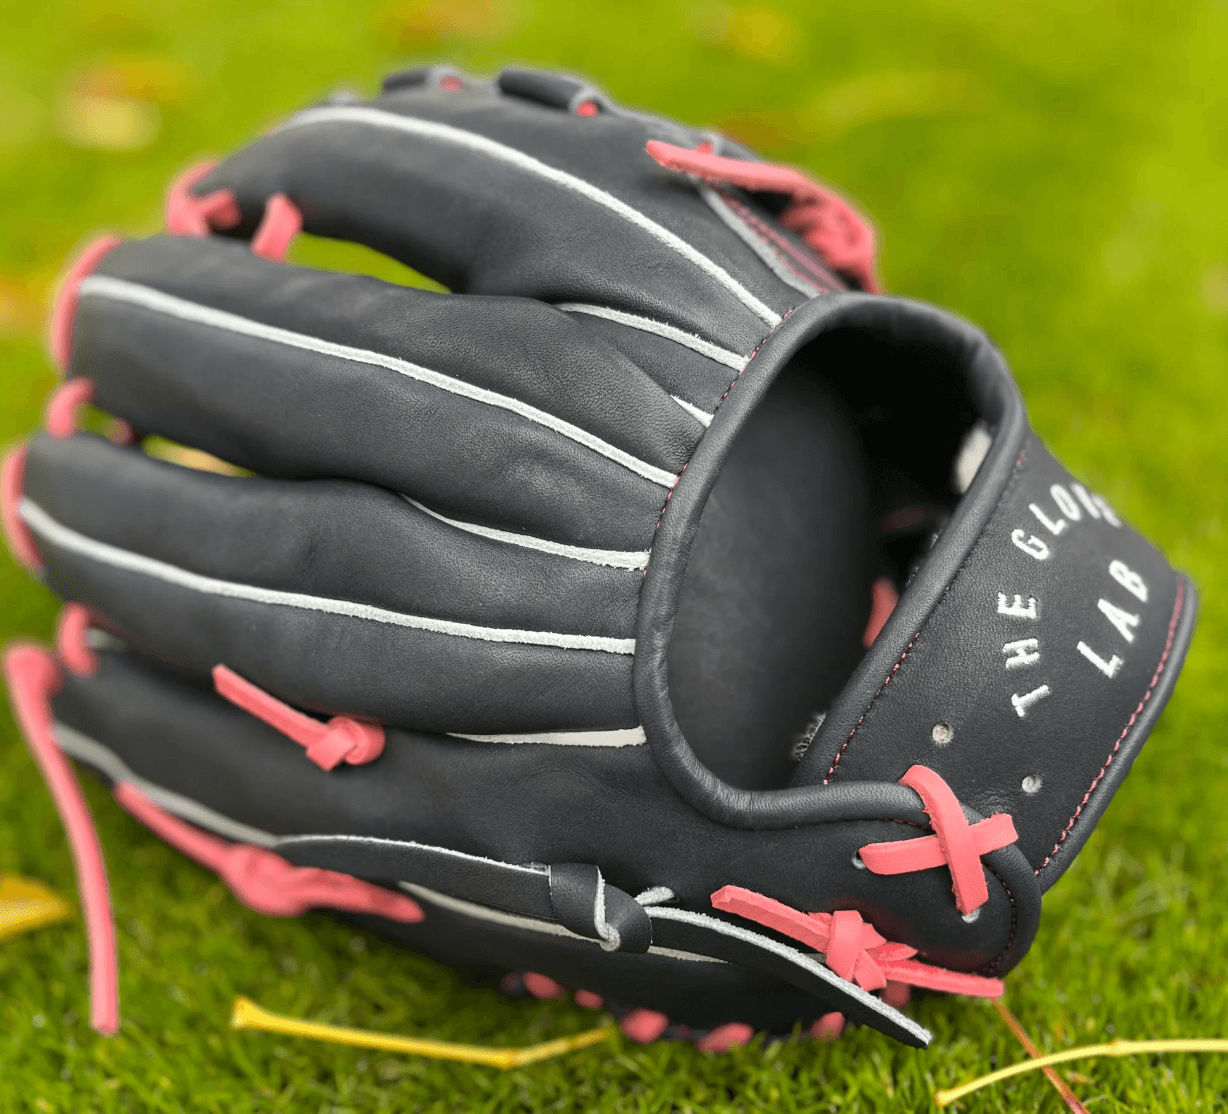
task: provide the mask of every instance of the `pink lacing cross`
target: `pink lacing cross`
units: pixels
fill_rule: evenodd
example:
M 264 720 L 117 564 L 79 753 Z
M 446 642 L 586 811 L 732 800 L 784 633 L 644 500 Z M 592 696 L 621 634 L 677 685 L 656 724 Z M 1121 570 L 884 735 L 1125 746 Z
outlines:
M 215 169 L 217 163 L 207 162 L 191 167 L 172 183 L 167 195 L 164 218 L 167 231 L 176 236 L 206 237 L 214 230 L 234 228 L 242 222 L 242 214 L 232 189 L 220 188 L 200 197 L 192 192 L 192 187 Z M 302 228 L 302 214 L 283 192 L 268 197 L 261 221 L 251 239 L 250 245 L 252 253 L 275 262 L 284 259 L 291 243 Z
M 1017 836 L 1011 815 L 999 812 L 970 826 L 955 793 L 938 773 L 922 765 L 913 765 L 899 781 L 919 794 L 935 835 L 867 845 L 858 850 L 861 861 L 873 873 L 887 875 L 906 873 L 947 865 L 950 869 L 956 905 L 961 914 L 970 915 L 988 900 L 988 889 L 980 859 L 984 855 L 1016 842 Z
M 874 266 L 876 250 L 874 234 L 869 224 L 843 199 L 792 168 L 761 162 L 716 156 L 707 142 L 694 150 L 655 140 L 646 144 L 647 153 L 664 168 L 695 176 L 709 182 L 729 184 L 749 191 L 782 194 L 791 198 L 791 204 L 778 217 L 780 224 L 796 233 L 834 269 L 853 278 L 861 289 L 871 293 L 881 293 Z
M 806 913 L 769 897 L 741 887 L 729 885 L 711 894 L 712 905 L 719 910 L 743 917 L 788 936 L 822 953 L 825 965 L 840 977 L 867 990 L 883 990 L 891 982 L 949 993 L 998 998 L 1005 988 L 1001 980 L 944 969 L 914 960 L 916 949 L 884 938 L 854 910 L 839 910 L 832 913 Z
M 308 758 L 324 770 L 332 770 L 343 761 L 353 765 L 369 763 L 382 755 L 385 745 L 385 732 L 379 724 L 365 723 L 347 716 L 337 716 L 325 723 L 292 708 L 222 664 L 214 666 L 212 674 L 215 688 L 219 695 L 287 736 L 304 747 Z

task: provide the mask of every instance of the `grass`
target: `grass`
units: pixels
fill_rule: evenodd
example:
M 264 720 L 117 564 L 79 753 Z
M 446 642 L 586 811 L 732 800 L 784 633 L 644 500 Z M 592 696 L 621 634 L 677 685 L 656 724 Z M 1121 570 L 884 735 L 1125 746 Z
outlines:
M 1020 6 L 953 0 L 609 6 L 546 0 L 247 0 L 0 0 L 0 442 L 29 431 L 53 380 L 38 340 L 46 286 L 71 248 L 101 226 L 136 234 L 156 227 L 164 181 L 203 152 L 224 152 L 294 107 L 342 84 L 370 91 L 381 73 L 416 59 L 449 58 L 481 72 L 513 60 L 586 72 L 625 102 L 738 131 L 772 156 L 805 166 L 847 190 L 875 215 L 884 235 L 883 270 L 889 288 L 950 306 L 986 326 L 1013 362 L 1038 429 L 1059 454 L 1196 578 L 1204 597 L 1201 625 L 1182 683 L 1156 734 L 1087 850 L 1051 895 L 1035 949 L 1008 981 L 1008 1004 L 1044 1051 L 1111 1039 L 1227 1035 L 1228 629 L 1228 223 L 1228 6 L 1208 0 L 1172 0 L 1164 5 L 1043 0 Z M 305 1111 L 481 1110 L 690 1111 L 929 1110 L 931 1093 L 1023 1056 L 987 1004 L 960 1000 L 922 1002 L 915 1013 L 938 1034 L 931 1052 L 914 1052 L 862 1030 L 829 1047 L 795 1040 L 711 1057 L 684 1046 L 612 1044 L 506 1074 L 226 1029 L 230 999 L 244 992 L 271 1009 L 323 1021 L 474 1042 L 522 1044 L 586 1028 L 593 1016 L 561 1002 L 518 1003 L 320 915 L 282 922 L 247 912 L 209 875 L 167 850 L 93 789 L 89 792 L 110 861 L 119 926 L 125 1025 L 117 1040 L 98 1040 L 86 1026 L 82 928 L 76 920 L 0 944 L 0 1110 Z M 1092 1110 L 1214 1111 L 1228 1105 L 1228 1058 L 1173 1056 L 1077 1064 L 1063 1073 Z M 38 877 L 73 896 L 71 864 L 55 814 L 8 720 L 0 728 L 0 868 Z M 158 105 L 128 124 L 131 151 L 80 147 L 80 95 L 119 90 Z M 0 558 L 0 635 L 48 636 L 56 603 Z M 964 1111 L 1059 1111 L 1058 1098 L 1038 1073 L 966 1099 Z

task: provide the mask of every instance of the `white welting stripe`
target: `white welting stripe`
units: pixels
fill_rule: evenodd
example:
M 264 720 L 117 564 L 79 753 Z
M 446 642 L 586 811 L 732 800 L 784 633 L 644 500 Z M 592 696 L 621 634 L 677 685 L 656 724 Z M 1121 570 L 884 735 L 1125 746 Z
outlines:
M 705 273 L 771 326 L 779 324 L 781 317 L 743 286 L 727 271 L 683 239 L 608 192 L 576 176 L 553 167 L 521 151 L 472 132 L 444 124 L 401 115 L 363 106 L 322 106 L 299 113 L 284 124 L 280 130 L 317 123 L 344 122 L 382 127 L 463 147 L 502 161 L 578 194 L 618 215 L 659 241 Z
M 611 747 L 618 747 L 643 745 L 647 742 L 644 730 L 642 726 L 628 729 L 580 731 L 564 731 L 541 733 L 488 734 L 484 735 L 449 732 L 450 737 L 474 741 L 509 744 L 536 744 Z
M 59 748 L 70 756 L 100 771 L 114 782 L 125 782 L 134 785 L 141 793 L 163 809 L 197 826 L 214 832 L 230 840 L 269 847 L 277 843 L 277 837 L 270 833 L 233 820 L 191 799 L 152 783 L 134 773 L 113 751 L 66 724 L 56 722 L 53 729 Z
M 535 645 L 633 655 L 635 639 L 497 628 L 406 614 L 352 601 L 259 587 L 213 578 L 93 539 L 59 523 L 27 497 L 20 505 L 21 517 L 36 534 L 59 548 L 120 569 L 146 575 L 183 588 L 215 596 L 355 618 L 446 635 L 486 641 Z
M 582 303 L 557 303 L 555 308 L 567 312 L 582 313 L 612 321 L 671 340 L 735 370 L 743 371 L 750 357 L 722 347 L 701 337 L 665 323 L 612 308 Z
M 786 959 L 864 1005 L 868 1009 L 891 1020 L 920 1039 L 923 1045 L 928 1045 L 933 1038 L 933 1034 L 906 1016 L 855 984 L 841 978 L 813 957 L 768 937 L 707 915 L 670 907 L 650 905 L 643 908 L 650 918 L 683 922 L 748 943 Z
M 447 895 L 415 883 L 402 881 L 398 884 L 404 891 L 456 913 L 508 927 L 516 928 L 569 938 L 599 947 L 600 941 L 577 934 L 557 923 L 511 913 L 485 905 Z M 694 962 L 725 963 L 717 958 L 664 947 L 650 946 L 647 953 L 665 957 Z
M 698 407 L 677 396 L 671 396 L 674 402 L 685 410 L 705 427 L 709 426 L 715 415 L 705 411 Z
M 811 299 L 821 293 L 819 287 L 792 271 L 774 250 L 743 222 L 741 218 L 729 207 L 712 187 L 700 184 L 697 191 L 722 222 L 726 224 L 761 260 L 779 279 Z
M 327 833 L 284 836 L 278 838 L 277 845 L 284 848 L 293 845 L 309 845 L 322 839 L 331 844 L 343 843 L 372 850 L 397 849 L 415 849 L 428 851 L 434 854 L 467 862 L 497 867 L 501 870 L 539 877 L 548 872 L 548 867 L 505 862 L 463 852 L 437 845 L 424 844 L 416 841 L 398 840 L 367 836 Z
M 647 567 L 650 551 L 623 551 L 603 550 L 574 546 L 452 519 L 433 510 L 407 495 L 401 497 L 420 511 L 448 525 L 492 540 L 537 550 L 559 556 L 598 565 L 637 570 Z
M 146 286 L 106 276 L 91 275 L 80 284 L 80 297 L 101 297 L 134 305 L 186 321 L 347 361 L 384 368 L 448 392 L 509 411 L 549 429 L 605 457 L 647 480 L 666 488 L 672 488 L 677 479 L 676 475 L 643 461 L 573 424 L 519 400 L 389 355 L 333 342 L 267 324 L 183 299 Z

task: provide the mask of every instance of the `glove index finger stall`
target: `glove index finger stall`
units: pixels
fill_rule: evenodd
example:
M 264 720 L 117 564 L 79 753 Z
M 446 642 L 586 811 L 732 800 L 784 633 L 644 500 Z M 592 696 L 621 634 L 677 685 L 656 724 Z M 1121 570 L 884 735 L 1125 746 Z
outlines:
M 995 996 L 1037 932 L 1042 894 L 1067 869 L 1127 773 L 1174 686 L 1194 623 L 1195 591 L 1108 503 L 1056 462 L 1029 428 L 1022 399 L 999 353 L 978 329 L 929 305 L 873 294 L 873 236 L 849 204 L 794 171 L 765 165 L 727 141 L 620 108 L 577 80 L 515 72 L 486 83 L 441 68 L 399 77 L 375 102 L 314 108 L 221 165 L 199 189 L 235 208 L 193 237 L 123 244 L 82 281 L 67 376 L 91 380 L 94 403 L 140 430 L 213 454 L 213 474 L 156 457 L 153 443 L 116 445 L 85 433 L 34 437 L 4 507 L 52 588 L 78 606 L 61 628 L 59 687 L 22 693 L 44 738 L 100 775 L 132 814 L 270 916 L 324 907 L 448 963 L 606 1002 L 636 1040 L 678 1033 L 715 1048 L 754 1031 L 833 1033 L 849 1018 L 921 1047 L 931 1035 L 899 1009 L 904 989 Z M 285 194 L 310 230 L 360 239 L 475 293 L 437 294 L 255 258 L 244 242 L 269 198 Z M 403 183 L 412 204 L 376 204 Z

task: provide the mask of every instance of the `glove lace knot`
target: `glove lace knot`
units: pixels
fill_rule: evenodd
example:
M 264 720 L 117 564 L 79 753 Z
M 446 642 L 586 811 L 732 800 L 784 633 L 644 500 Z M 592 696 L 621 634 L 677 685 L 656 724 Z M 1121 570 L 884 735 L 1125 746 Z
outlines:
M 883 990 L 892 982 L 944 992 L 984 997 L 999 997 L 1005 989 L 1001 980 L 945 969 L 915 960 L 916 948 L 887 940 L 855 910 L 838 910 L 832 913 L 805 913 L 779 901 L 742 887 L 728 885 L 712 894 L 711 901 L 715 908 L 753 921 L 811 947 L 821 954 L 825 965 L 840 977 L 870 991 Z
M 326 771 L 332 770 L 343 761 L 353 766 L 372 762 L 383 753 L 386 739 L 383 728 L 377 724 L 365 723 L 347 716 L 337 716 L 325 723 L 295 710 L 220 663 L 213 670 L 214 686 L 219 695 L 287 736 L 304 747 L 308 758 Z
M 791 203 L 778 217 L 779 223 L 794 232 L 832 268 L 852 278 L 861 289 L 871 293 L 882 292 L 874 271 L 876 249 L 875 236 L 869 224 L 844 199 L 792 168 L 762 162 L 718 156 L 703 147 L 694 150 L 655 140 L 647 142 L 646 152 L 664 168 L 695 176 L 706 181 L 731 185 L 753 192 L 783 194 L 791 199 Z
M 974 824 L 969 823 L 953 790 L 936 771 L 920 765 L 913 765 L 899 781 L 914 790 L 920 798 L 935 834 L 923 837 L 866 845 L 859 849 L 860 860 L 871 872 L 884 875 L 908 873 L 946 865 L 950 869 L 955 903 L 960 913 L 968 917 L 988 901 L 988 889 L 981 861 L 982 856 L 1016 842 L 1017 835 L 1011 816 L 1005 813 L 996 813 Z

